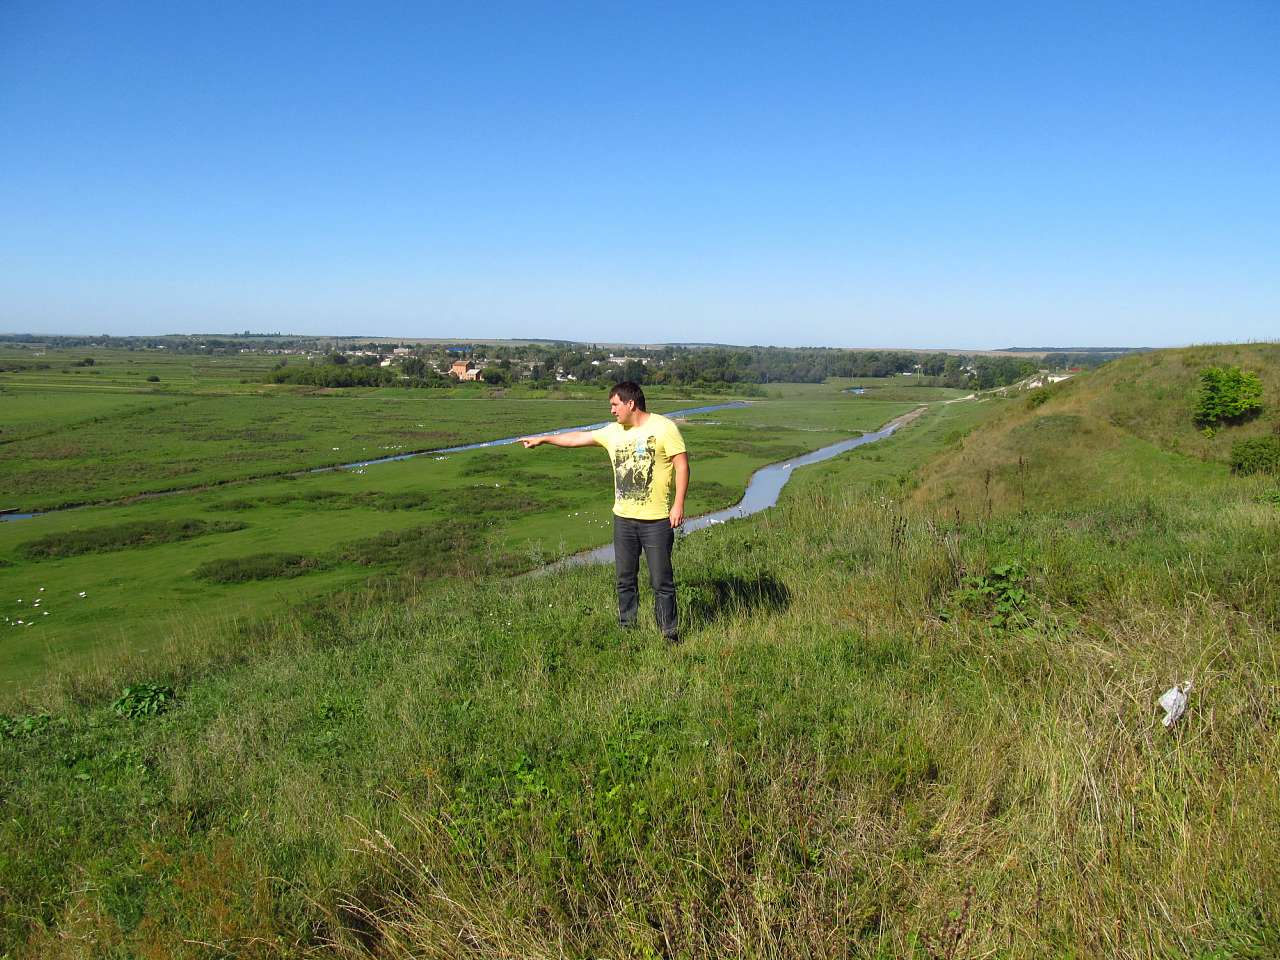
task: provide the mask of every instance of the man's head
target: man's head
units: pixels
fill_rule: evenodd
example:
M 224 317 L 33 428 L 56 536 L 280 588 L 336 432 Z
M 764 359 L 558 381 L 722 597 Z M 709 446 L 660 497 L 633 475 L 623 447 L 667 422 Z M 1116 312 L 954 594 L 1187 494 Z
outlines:
M 615 385 L 611 390 L 609 396 L 611 413 L 617 420 L 625 426 L 632 426 L 635 412 L 646 413 L 646 406 L 644 394 L 639 384 L 632 381 L 625 381 Z

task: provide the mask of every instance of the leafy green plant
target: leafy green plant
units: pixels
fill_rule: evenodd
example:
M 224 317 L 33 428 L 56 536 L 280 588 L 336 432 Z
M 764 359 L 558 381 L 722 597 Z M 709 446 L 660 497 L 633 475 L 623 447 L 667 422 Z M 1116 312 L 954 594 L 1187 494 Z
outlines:
M 1200 387 L 1194 410 L 1194 419 L 1198 425 L 1209 427 L 1223 423 L 1237 423 L 1256 415 L 1262 410 L 1262 385 L 1259 376 L 1255 373 L 1242 371 L 1239 367 L 1208 367 L 1199 372 Z
M 994 565 L 986 574 L 975 574 L 965 577 L 960 586 L 952 595 L 953 601 L 961 607 L 987 616 L 993 625 L 999 627 L 1016 627 L 1028 624 L 1031 619 L 1026 610 L 1032 595 L 1025 587 L 1029 578 L 1025 566 L 1015 559 Z
M 0 714 L 0 739 L 19 739 L 28 737 L 38 734 L 46 729 L 52 723 L 52 717 L 46 713 L 21 716 L 9 716 Z
M 172 707 L 176 699 L 176 694 L 172 686 L 147 683 L 126 686 L 120 696 L 112 702 L 111 708 L 117 715 L 131 719 L 137 719 L 153 717 L 164 713 Z

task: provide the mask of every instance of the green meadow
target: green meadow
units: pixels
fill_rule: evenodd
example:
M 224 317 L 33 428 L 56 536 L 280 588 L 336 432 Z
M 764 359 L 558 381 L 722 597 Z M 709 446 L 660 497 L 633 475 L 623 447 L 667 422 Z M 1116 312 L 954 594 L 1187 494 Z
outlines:
M 545 528 L 506 526 L 498 509 L 484 553 L 437 551 L 416 576 L 379 575 L 293 603 L 267 604 L 221 632 L 193 622 L 142 651 L 124 647 L 11 696 L 0 730 L 0 942 L 11 957 L 667 957 L 1044 958 L 1265 958 L 1280 955 L 1280 656 L 1280 486 L 1275 476 L 1232 476 L 1225 459 L 1236 438 L 1269 435 L 1280 422 L 1280 347 L 1257 345 L 1131 356 L 1039 394 L 935 404 L 891 438 L 797 472 L 777 508 L 681 539 L 675 551 L 684 643 L 616 629 L 608 567 L 514 578 L 507 557 L 545 558 L 587 541 L 608 474 L 588 451 L 506 450 L 427 463 L 455 499 L 508 481 L 524 495 L 559 499 L 529 510 Z M 748 410 L 715 412 L 687 425 L 695 479 L 739 488 L 754 461 L 914 405 L 896 381 L 887 400 L 788 386 Z M 150 529 L 166 543 L 137 545 L 141 527 L 112 535 L 135 543 L 115 556 L 204 548 L 185 570 L 215 559 L 213 545 L 256 533 L 255 515 L 401 517 L 389 504 L 434 488 L 422 483 L 363 485 L 373 470 L 201 492 L 200 514 Z M 1186 417 L 1201 365 L 1234 362 L 1263 376 L 1264 415 L 1208 436 Z M 277 560 L 274 587 L 287 595 L 401 540 L 304 539 L 270 548 L 334 566 Z M 1192 681 L 1186 715 L 1166 730 L 1156 699 L 1179 682 Z M 56 560 L 20 560 L 0 573 L 98 556 L 89 552 Z M 62 548 L 84 550 L 100 542 L 85 534 Z M 293 489 L 324 495 L 281 500 Z
M 257 476 L 596 422 L 608 414 L 602 390 L 591 400 L 417 397 L 411 392 L 252 394 L 128 398 L 32 389 L 23 396 L 32 418 L 17 421 L 19 438 L 0 446 L 0 464 L 8 473 L 4 496 L 32 505 L 123 498 L 170 484 L 158 476 L 183 472 L 173 494 L 61 511 L 0 525 L 0 594 L 3 604 L 0 695 L 11 694 L 52 671 L 66 671 L 121 650 L 144 654 L 171 638 L 205 630 L 228 630 L 260 613 L 278 610 L 372 578 L 407 574 L 432 581 L 451 576 L 520 571 L 609 540 L 610 474 L 600 451 L 525 450 L 515 445 L 316 473 Z M 683 426 L 695 458 L 697 477 L 687 504 L 692 516 L 735 503 L 756 468 L 877 427 L 914 404 L 842 394 L 839 385 L 811 391 L 796 385 L 750 406 L 693 418 Z M 656 390 L 653 407 L 660 411 L 724 398 L 666 399 Z M 52 400 L 43 420 L 34 419 L 41 399 Z

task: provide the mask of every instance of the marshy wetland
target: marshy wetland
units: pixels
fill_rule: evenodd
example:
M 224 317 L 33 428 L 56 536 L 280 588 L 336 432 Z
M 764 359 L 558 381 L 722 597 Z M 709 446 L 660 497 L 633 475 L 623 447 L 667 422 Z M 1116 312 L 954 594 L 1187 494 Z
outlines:
M 153 358 L 101 351 L 93 367 L 66 366 L 67 374 L 31 369 L 0 375 L 7 418 L 0 439 L 0 503 L 41 516 L 0 523 L 0 586 L 11 620 L 0 647 L 0 676 L 8 693 L 52 670 L 67 670 L 124 647 L 138 653 L 185 632 L 219 628 L 381 575 L 439 578 L 517 572 L 608 540 L 611 475 L 598 451 L 550 452 L 497 447 L 368 464 L 369 460 L 600 421 L 607 408 L 601 389 L 575 399 L 513 398 L 398 390 L 310 391 L 239 382 L 262 371 L 248 359 L 223 365 L 211 358 Z M 750 474 L 763 465 L 877 428 L 915 405 L 910 397 L 951 397 L 956 391 L 897 388 L 893 400 L 851 399 L 838 391 L 793 385 L 747 407 L 719 410 L 682 421 L 698 472 L 687 505 L 691 516 L 726 507 L 740 499 Z M 652 408 L 659 412 L 696 407 L 711 398 L 667 397 L 655 390 Z M 18 615 L 38 596 L 45 597 L 37 619 Z

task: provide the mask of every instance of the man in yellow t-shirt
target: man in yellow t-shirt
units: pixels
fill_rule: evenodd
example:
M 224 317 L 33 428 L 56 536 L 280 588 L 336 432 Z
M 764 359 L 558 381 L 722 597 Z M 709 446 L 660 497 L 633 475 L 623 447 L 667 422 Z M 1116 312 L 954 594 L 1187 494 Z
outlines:
M 608 452 L 614 469 L 614 548 L 620 623 L 624 628 L 634 626 L 638 609 L 637 577 L 640 552 L 645 555 L 654 594 L 655 619 L 663 635 L 672 643 L 679 642 L 674 578 L 671 560 L 675 531 L 682 523 L 689 476 L 688 458 L 684 442 L 675 424 L 664 416 L 647 412 L 643 391 L 637 383 L 628 381 L 616 385 L 610 392 L 610 411 L 616 422 L 594 431 L 579 431 L 523 438 L 521 442 L 527 449 L 546 443 L 562 447 L 603 446 Z M 674 499 L 667 499 L 674 478 Z

